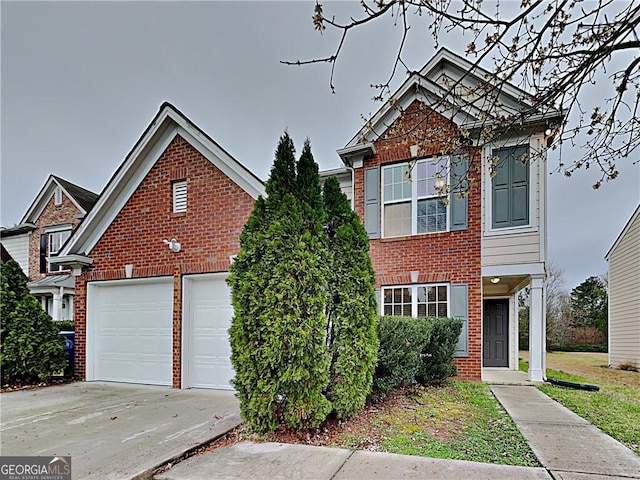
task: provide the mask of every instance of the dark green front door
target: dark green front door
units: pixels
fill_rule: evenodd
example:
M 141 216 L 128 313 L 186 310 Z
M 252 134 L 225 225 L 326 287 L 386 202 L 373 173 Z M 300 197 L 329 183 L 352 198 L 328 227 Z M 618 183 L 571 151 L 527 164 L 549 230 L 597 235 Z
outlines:
M 483 367 L 508 367 L 509 363 L 508 352 L 509 352 L 508 335 L 509 328 L 508 299 L 501 299 L 497 300 L 485 300 L 484 305 L 483 334 Z

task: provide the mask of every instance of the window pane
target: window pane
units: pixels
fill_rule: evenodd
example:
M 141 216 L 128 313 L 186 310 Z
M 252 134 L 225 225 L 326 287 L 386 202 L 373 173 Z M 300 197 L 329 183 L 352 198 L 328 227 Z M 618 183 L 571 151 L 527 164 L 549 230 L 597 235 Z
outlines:
M 422 303 L 424 304 L 418 304 L 418 315 L 419 317 L 423 317 L 426 316 L 426 304 Z
M 396 303 L 402 303 L 402 289 L 396 288 L 397 289 L 393 289 L 393 302 Z
M 427 298 L 426 293 L 426 288 L 424 287 L 418 287 L 417 290 L 417 299 L 418 303 L 425 303 Z
M 403 310 L 403 315 L 406 316 L 411 316 L 411 304 L 407 305 L 404 305 Z
M 402 314 L 402 306 L 400 305 L 394 305 L 393 309 L 394 313 L 392 313 L 396 316 L 401 316 Z
M 436 300 L 436 288 L 434 287 L 428 287 L 427 291 L 428 293 L 428 301 L 431 302 L 435 302 Z
M 439 286 L 438 289 L 438 300 L 441 301 L 445 301 L 446 303 L 447 297 L 447 287 L 445 286 Z
M 392 306 L 390 305 L 385 305 L 384 308 L 384 315 L 392 315 Z
M 411 203 L 401 203 L 397 204 L 385 205 L 384 210 L 384 220 L 385 224 L 384 229 L 384 233 L 385 237 L 407 235 L 411 234 Z
M 383 178 L 385 201 L 389 201 L 407 199 L 411 197 L 411 185 L 405 177 L 404 173 L 407 168 L 407 163 L 384 168 Z
M 428 316 L 433 317 L 437 316 L 436 315 L 436 305 L 434 304 L 428 304 Z
M 411 292 L 409 288 L 404 288 L 403 290 L 402 288 L 403 296 L 403 303 L 410 303 L 411 301 Z
M 385 304 L 389 304 L 392 303 L 392 289 L 385 289 L 384 292 L 384 302 Z
M 446 317 L 448 316 L 447 311 L 447 304 L 445 303 L 441 303 L 439 304 L 438 305 L 438 316 L 441 317 Z

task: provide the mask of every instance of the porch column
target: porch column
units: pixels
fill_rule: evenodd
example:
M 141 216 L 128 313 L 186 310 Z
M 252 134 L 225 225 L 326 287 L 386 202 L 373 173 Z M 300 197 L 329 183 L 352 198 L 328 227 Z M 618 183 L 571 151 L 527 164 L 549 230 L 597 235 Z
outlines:
M 64 288 L 60 287 L 59 291 L 53 293 L 53 302 L 51 315 L 53 320 L 60 320 L 62 316 L 62 303 Z
M 42 307 L 45 312 L 47 312 L 47 298 L 46 296 L 42 296 L 40 297 L 41 305 Z
M 530 381 L 543 381 L 545 376 L 545 365 L 544 352 L 546 349 L 546 338 L 545 325 L 546 311 L 544 302 L 545 294 L 545 277 L 541 275 L 531 277 L 530 290 L 530 307 L 529 330 L 529 366 L 528 377 Z

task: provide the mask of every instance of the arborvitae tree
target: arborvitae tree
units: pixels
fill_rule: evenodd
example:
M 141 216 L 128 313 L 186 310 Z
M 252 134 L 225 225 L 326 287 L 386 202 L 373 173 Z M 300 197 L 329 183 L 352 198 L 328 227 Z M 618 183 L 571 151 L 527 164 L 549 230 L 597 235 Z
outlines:
M 325 181 L 323 195 L 327 216 L 326 226 L 329 243 L 331 274 L 328 305 L 327 340 L 331 359 L 330 372 L 331 381 L 329 386 L 328 395 L 338 418 L 346 418 L 354 415 L 362 409 L 372 386 L 378 352 L 377 317 L 375 291 L 375 275 L 368 252 L 369 248 L 368 236 L 358 216 L 352 209 L 349 201 L 334 176 Z
M 233 383 L 238 393 L 242 417 L 250 428 L 257 431 L 273 431 L 283 424 L 297 430 L 319 426 L 331 410 L 331 405 L 324 395 L 328 382 L 328 357 L 325 341 L 325 309 L 327 288 L 326 241 L 322 239 L 323 231 L 315 232 L 318 219 L 312 215 L 307 201 L 299 201 L 295 162 L 295 150 L 290 137 L 285 133 L 280 139 L 270 177 L 266 184 L 267 200 L 258 199 L 240 238 L 240 251 L 230 270 L 229 283 L 231 287 L 234 316 L 230 330 L 231 358 L 236 374 Z
M 65 339 L 58 335 L 58 328 L 36 299 L 29 292 L 26 285 L 26 278 L 17 262 L 12 260 L 1 265 L 1 305 L 0 310 L 2 317 L 0 363 L 2 374 L 2 384 L 19 382 L 24 384 L 44 380 L 64 368 L 68 364 L 64 348 Z

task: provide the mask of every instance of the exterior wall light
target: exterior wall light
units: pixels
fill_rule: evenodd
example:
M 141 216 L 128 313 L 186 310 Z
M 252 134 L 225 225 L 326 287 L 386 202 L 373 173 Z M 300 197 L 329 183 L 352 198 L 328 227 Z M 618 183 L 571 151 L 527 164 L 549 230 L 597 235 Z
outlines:
M 498 277 L 494 277 L 490 279 L 490 281 L 492 284 L 496 284 L 500 282 L 502 280 Z
M 169 248 L 172 252 L 177 253 L 181 251 L 181 243 L 177 242 L 178 241 L 174 238 L 170 239 L 172 240 L 163 240 L 164 243 L 168 245 Z

